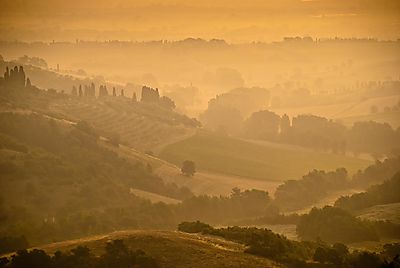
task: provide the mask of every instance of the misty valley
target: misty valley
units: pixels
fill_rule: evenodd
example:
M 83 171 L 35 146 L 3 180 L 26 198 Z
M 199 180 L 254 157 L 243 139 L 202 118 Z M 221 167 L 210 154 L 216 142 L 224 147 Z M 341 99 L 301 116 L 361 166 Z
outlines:
M 145 3 L 141 1 L 95 1 L 63 3 L 23 1 L 4 2 L 0 25 L 0 268 L 94 268 L 217 267 L 356 268 L 400 268 L 400 59 L 399 4 L 395 1 L 272 1 L 228 2 L 223 0 L 201 3 L 174 1 Z

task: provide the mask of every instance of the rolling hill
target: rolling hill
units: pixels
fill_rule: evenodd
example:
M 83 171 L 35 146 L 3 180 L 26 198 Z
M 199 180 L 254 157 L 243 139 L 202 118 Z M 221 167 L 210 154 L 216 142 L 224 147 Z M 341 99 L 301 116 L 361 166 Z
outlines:
M 86 246 L 95 254 L 101 254 L 106 243 L 111 240 L 119 239 L 123 239 L 126 245 L 132 249 L 142 249 L 149 255 L 155 258 L 160 267 L 175 267 L 173 268 L 185 267 L 262 267 L 266 268 L 271 267 L 283 267 L 283 266 L 267 259 L 248 254 L 243 252 L 244 248 L 242 245 L 216 237 L 172 231 L 133 230 L 131 231 L 121 231 L 108 234 L 50 244 L 39 247 L 49 253 L 53 253 L 58 250 L 69 250 L 79 245 Z
M 289 179 L 297 179 L 311 170 L 316 169 L 332 170 L 340 167 L 344 167 L 351 173 L 367 166 L 370 162 L 368 161 L 346 156 L 326 153 L 316 152 L 283 145 L 282 146 L 249 142 L 200 130 L 193 136 L 173 144 L 168 145 L 160 152 L 160 157 L 179 166 L 185 160 L 193 160 L 200 171 L 209 171 L 237 176 L 241 176 L 256 179 L 274 181 L 281 181 Z

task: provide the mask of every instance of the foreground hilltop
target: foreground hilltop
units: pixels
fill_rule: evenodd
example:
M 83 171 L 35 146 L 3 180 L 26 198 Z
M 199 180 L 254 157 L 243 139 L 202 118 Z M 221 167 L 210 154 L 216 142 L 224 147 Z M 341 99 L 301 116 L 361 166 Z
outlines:
M 67 251 L 78 246 L 87 246 L 94 254 L 99 255 L 103 253 L 105 244 L 111 240 L 122 239 L 129 248 L 134 250 L 141 249 L 156 260 L 160 267 L 229 267 L 284 267 L 279 264 L 267 259 L 248 254 L 243 252 L 244 248 L 241 244 L 210 236 L 195 234 L 190 234 L 174 231 L 133 230 L 129 231 L 119 231 L 108 234 L 50 244 L 38 247 L 51 254 L 58 250 Z

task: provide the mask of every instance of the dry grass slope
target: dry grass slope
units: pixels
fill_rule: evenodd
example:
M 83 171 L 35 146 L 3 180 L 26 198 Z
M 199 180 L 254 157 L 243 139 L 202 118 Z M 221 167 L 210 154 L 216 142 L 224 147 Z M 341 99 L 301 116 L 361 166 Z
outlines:
M 126 244 L 132 249 L 142 249 L 151 256 L 155 257 L 161 267 L 173 267 L 177 268 L 184 267 L 208 267 L 206 268 L 219 267 L 262 267 L 266 268 L 271 267 L 283 267 L 280 265 L 267 259 L 243 253 L 244 247 L 239 244 L 214 237 L 170 231 L 153 231 L 133 230 L 131 231 L 120 231 L 105 235 L 95 236 L 86 238 L 55 243 L 40 247 L 49 253 L 53 253 L 58 250 L 68 250 L 80 245 L 87 246 L 97 255 L 102 253 L 104 246 L 106 242 L 115 239 L 123 239 Z

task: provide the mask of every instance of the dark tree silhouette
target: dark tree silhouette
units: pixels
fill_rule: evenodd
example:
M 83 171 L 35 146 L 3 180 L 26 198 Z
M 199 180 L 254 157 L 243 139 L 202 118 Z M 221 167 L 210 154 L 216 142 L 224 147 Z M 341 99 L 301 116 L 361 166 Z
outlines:
M 155 89 L 145 86 L 143 86 L 142 89 L 141 102 L 158 102 L 160 97 L 159 92 L 157 88 Z
M 27 78 L 26 81 L 26 87 L 28 88 L 32 87 L 32 86 L 31 82 L 29 78 Z
M 72 88 L 71 93 L 71 95 L 76 96 L 78 95 L 78 92 L 76 87 L 75 84 Z M 28 85 L 28 82 L 27 83 Z
M 284 114 L 281 118 L 280 123 L 280 131 L 281 133 L 285 133 L 289 130 L 290 126 L 290 120 L 288 115 Z
M 245 121 L 244 125 L 246 134 L 248 137 L 260 139 L 275 140 L 278 134 L 280 119 L 279 115 L 276 114 L 267 110 L 255 112 Z
M 182 165 L 181 172 L 186 176 L 192 176 L 194 175 L 196 171 L 195 167 L 195 163 L 194 162 L 189 160 L 185 160 Z

